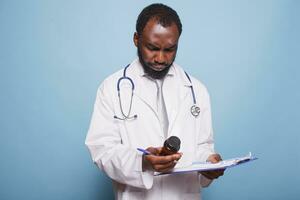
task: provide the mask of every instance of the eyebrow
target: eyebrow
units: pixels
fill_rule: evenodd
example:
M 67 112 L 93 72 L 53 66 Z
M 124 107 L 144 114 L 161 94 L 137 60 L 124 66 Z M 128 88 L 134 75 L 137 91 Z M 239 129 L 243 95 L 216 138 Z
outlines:
M 172 49 L 177 48 L 177 45 L 179 44 L 175 44 L 171 46 L 166 49 Z
M 152 48 L 160 48 L 158 46 L 152 43 L 149 43 L 148 41 L 147 46 L 148 46 Z M 172 49 L 176 48 L 178 44 L 175 44 L 171 46 L 164 49 Z

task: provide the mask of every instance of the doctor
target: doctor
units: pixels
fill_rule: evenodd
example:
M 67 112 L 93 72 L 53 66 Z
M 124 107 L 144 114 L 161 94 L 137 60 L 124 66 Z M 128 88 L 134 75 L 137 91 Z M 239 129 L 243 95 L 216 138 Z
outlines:
M 181 67 L 174 63 L 182 27 L 179 17 L 174 9 L 162 4 L 153 4 L 143 9 L 138 18 L 133 40 L 138 52 L 138 58 L 124 68 L 105 79 L 98 90 L 90 126 L 85 142 L 91 154 L 94 163 L 113 180 L 115 199 L 141 200 L 143 199 L 164 200 L 200 199 L 201 188 L 209 185 L 213 179 L 223 175 L 223 170 L 200 173 L 196 172 L 181 174 L 154 176 L 154 171 L 163 172 L 170 170 L 177 164 L 184 164 L 193 161 L 203 161 L 218 162 L 222 157 L 214 152 L 214 146 L 209 95 L 204 85 L 196 79 L 185 73 Z M 172 155 L 163 156 L 159 154 L 164 141 L 171 136 L 176 136 L 180 138 L 181 142 L 180 152 Z M 136 150 L 138 148 L 147 149 L 152 155 L 144 155 Z

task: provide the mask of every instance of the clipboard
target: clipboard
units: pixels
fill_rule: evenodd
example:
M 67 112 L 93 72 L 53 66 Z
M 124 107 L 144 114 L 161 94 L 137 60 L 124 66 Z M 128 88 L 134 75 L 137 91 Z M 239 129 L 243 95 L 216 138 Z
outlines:
M 175 168 L 168 172 L 154 172 L 154 176 L 164 175 L 169 174 L 173 174 L 188 173 L 198 171 L 196 172 L 206 171 L 210 171 L 214 170 L 231 168 L 243 164 L 247 163 L 255 160 L 259 158 L 252 156 L 251 152 L 249 152 L 247 156 L 233 158 L 221 161 L 217 163 L 203 162 L 192 162 L 190 165 L 182 167 Z

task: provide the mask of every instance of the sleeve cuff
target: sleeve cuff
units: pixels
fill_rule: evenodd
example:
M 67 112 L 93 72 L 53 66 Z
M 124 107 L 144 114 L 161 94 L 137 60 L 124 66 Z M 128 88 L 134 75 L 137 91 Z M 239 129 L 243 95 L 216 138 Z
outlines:
M 143 155 L 141 154 L 137 154 L 137 159 L 138 167 L 137 171 L 141 174 L 141 177 L 142 183 L 146 189 L 151 189 L 153 185 L 154 173 L 154 171 L 149 169 L 145 169 L 144 172 L 142 167 L 143 159 Z

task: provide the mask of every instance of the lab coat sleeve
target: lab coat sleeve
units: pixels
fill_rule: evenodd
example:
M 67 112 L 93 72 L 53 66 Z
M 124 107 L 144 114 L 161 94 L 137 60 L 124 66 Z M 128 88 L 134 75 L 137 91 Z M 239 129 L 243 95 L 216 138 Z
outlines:
M 207 161 L 207 159 L 210 155 L 215 153 L 214 148 L 214 143 L 213 134 L 212 123 L 211 110 L 209 93 L 208 93 L 206 88 L 203 86 L 202 92 L 202 96 L 201 101 L 202 99 L 202 107 L 199 124 L 200 124 L 198 132 L 199 133 L 198 137 L 197 148 L 198 146 L 197 155 L 197 160 L 202 161 Z M 199 173 L 199 180 L 202 187 L 207 187 L 212 181 L 213 180 L 207 178 Z
M 206 161 L 209 156 L 210 155 L 215 153 L 214 148 L 214 141 L 213 137 L 212 120 L 211 114 L 210 97 L 205 87 L 203 90 L 202 88 L 201 103 L 202 107 L 198 129 L 198 136 L 197 145 L 198 149 L 197 154 L 197 159 L 200 161 Z
M 113 116 L 114 116 L 112 100 L 112 94 L 108 92 L 107 86 L 103 83 L 98 90 L 90 126 L 85 143 L 89 150 L 94 163 L 110 177 L 117 182 L 135 187 L 149 189 L 152 187 L 153 181 L 153 172 L 147 170 L 143 172 L 142 169 L 142 155 L 137 152 L 136 150 L 122 144 L 122 140 L 120 135 L 119 126 L 120 121 L 114 119 Z

